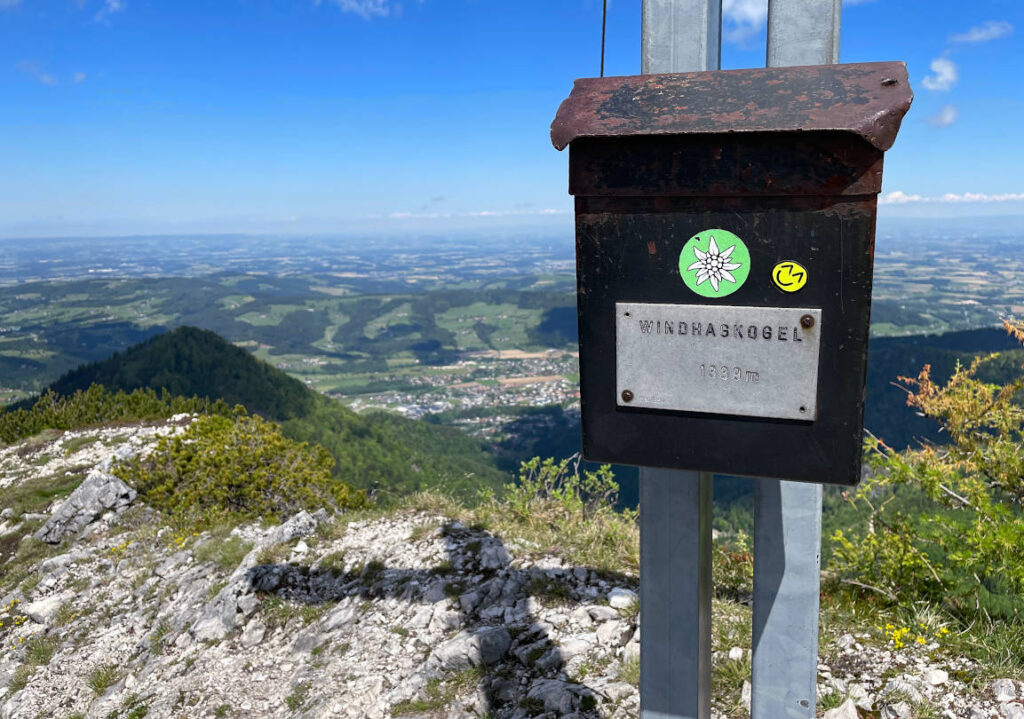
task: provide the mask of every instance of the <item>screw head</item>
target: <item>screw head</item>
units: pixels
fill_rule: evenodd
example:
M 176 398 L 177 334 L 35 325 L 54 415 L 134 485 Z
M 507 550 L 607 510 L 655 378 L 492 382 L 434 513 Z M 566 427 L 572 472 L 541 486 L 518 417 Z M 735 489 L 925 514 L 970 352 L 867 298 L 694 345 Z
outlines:
M 631 402 L 634 398 L 633 392 L 627 389 L 622 391 L 621 396 L 622 400 L 627 403 Z
M 806 314 L 801 317 L 800 322 L 801 326 L 806 329 L 813 327 L 815 323 L 814 317 L 808 314 Z

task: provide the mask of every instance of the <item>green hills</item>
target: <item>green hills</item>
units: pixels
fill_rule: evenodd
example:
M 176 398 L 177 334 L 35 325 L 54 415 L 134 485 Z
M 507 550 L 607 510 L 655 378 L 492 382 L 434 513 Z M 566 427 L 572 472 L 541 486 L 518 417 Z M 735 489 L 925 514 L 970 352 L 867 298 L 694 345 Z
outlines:
M 205 397 L 245 406 L 248 411 L 280 423 L 285 435 L 291 439 L 323 445 L 335 459 L 334 474 L 357 489 L 364 489 L 381 502 L 422 490 L 439 489 L 466 499 L 473 498 L 481 487 L 497 488 L 508 479 L 482 443 L 457 430 L 379 413 L 358 414 L 306 387 L 298 381 L 210 331 L 186 326 L 156 336 L 98 362 L 83 365 L 59 378 L 47 389 L 65 397 L 97 383 L 114 392 L 150 388 L 183 397 Z M 28 408 L 29 402 L 11 408 Z

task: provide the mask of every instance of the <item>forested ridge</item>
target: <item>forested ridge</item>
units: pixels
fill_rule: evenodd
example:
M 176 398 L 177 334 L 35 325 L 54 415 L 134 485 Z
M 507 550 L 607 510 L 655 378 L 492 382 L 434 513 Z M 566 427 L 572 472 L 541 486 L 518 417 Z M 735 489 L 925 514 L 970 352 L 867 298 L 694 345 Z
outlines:
M 481 486 L 496 488 L 507 478 L 482 444 L 461 431 L 377 413 L 360 415 L 310 389 L 298 381 L 210 331 L 184 326 L 150 339 L 99 362 L 82 365 L 54 382 L 43 395 L 69 396 L 100 384 L 110 393 L 150 390 L 173 397 L 220 400 L 227 405 L 242 405 L 250 412 L 280 423 L 287 438 L 324 446 L 335 460 L 334 474 L 356 488 L 368 490 L 374 498 L 386 500 L 427 489 L 440 489 L 465 498 L 473 497 Z M 31 410 L 34 400 L 10 407 L 7 413 Z M 198 406 L 182 404 L 186 411 Z

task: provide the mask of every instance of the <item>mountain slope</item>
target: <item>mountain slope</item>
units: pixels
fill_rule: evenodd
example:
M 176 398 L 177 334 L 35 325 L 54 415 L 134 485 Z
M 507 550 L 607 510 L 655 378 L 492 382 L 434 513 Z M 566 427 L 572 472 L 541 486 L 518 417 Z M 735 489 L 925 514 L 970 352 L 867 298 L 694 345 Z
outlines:
M 164 333 L 133 346 L 104 360 L 83 365 L 59 378 L 48 389 L 65 396 L 94 384 L 102 384 L 108 389 L 130 391 L 140 388 L 165 389 L 173 395 L 208 397 L 246 406 L 249 411 L 279 421 L 308 414 L 312 410 L 317 396 L 297 380 L 261 361 L 212 332 L 186 326 Z
M 130 391 L 144 386 L 178 395 L 207 397 L 245 406 L 249 411 L 280 422 L 288 438 L 324 445 L 336 460 L 335 474 L 357 488 L 367 489 L 382 498 L 393 498 L 424 489 L 439 488 L 463 497 L 473 497 L 481 486 L 499 487 L 507 478 L 481 443 L 456 430 L 391 416 L 359 415 L 305 387 L 302 383 L 211 332 L 184 326 L 140 343 L 105 360 L 80 366 L 57 380 L 48 388 L 63 396 L 99 383 L 108 389 Z
M 577 556 L 554 536 L 538 544 L 537 513 L 496 526 L 494 514 L 433 502 L 414 510 L 365 512 L 359 518 L 300 512 L 278 525 L 224 524 L 188 533 L 129 493 L 113 506 L 99 493 L 84 497 L 89 481 L 118 481 L 105 474 L 113 461 L 150 450 L 160 434 L 177 434 L 186 419 L 171 424 L 92 428 L 0 448 L 0 719 L 174 719 L 200 717 L 239 719 L 359 719 L 576 717 L 580 719 L 629 719 L 638 716 L 640 635 L 635 564 L 622 558 L 611 564 Z M 831 591 L 823 595 L 817 715 L 848 700 L 840 716 L 873 716 L 911 716 L 925 717 L 1014 716 L 1019 685 L 961 653 L 953 638 L 899 648 L 876 624 L 884 607 L 856 615 Z M 750 606 L 727 598 L 749 584 L 750 555 L 719 546 L 714 561 L 748 569 L 716 575 L 719 596 L 713 606 L 715 664 L 711 718 L 732 719 L 748 716 L 741 699 L 750 661 Z M 60 534 L 45 544 L 33 535 L 65 514 L 67 504 L 84 520 L 75 526 L 59 522 Z M 572 516 L 575 538 L 604 536 L 593 516 L 581 511 Z M 914 633 L 943 615 L 914 606 Z M 623 554 L 637 556 L 637 534 L 622 536 Z M 1016 676 L 1020 662 L 1006 658 L 995 670 Z M 67 482 L 69 465 L 85 483 Z

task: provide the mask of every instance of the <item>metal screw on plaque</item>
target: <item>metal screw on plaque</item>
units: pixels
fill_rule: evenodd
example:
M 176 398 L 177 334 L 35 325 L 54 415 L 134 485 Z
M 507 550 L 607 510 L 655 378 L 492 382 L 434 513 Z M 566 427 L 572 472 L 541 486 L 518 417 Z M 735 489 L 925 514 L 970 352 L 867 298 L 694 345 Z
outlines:
M 621 397 L 624 402 L 631 402 L 634 398 L 633 392 L 627 389 L 622 391 Z
M 800 323 L 803 328 L 808 329 L 813 327 L 815 323 L 814 317 L 808 314 L 804 314 L 800 319 Z

